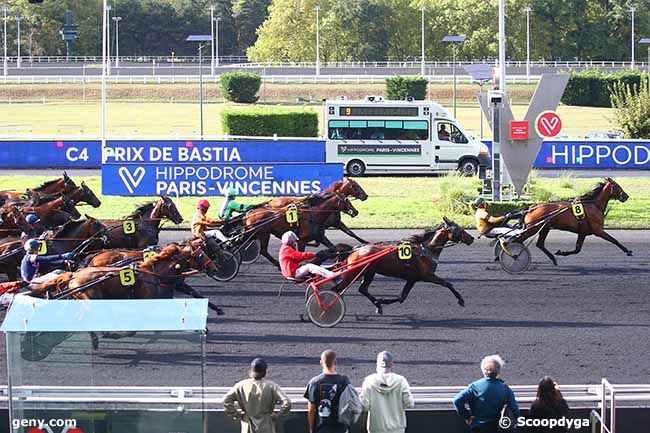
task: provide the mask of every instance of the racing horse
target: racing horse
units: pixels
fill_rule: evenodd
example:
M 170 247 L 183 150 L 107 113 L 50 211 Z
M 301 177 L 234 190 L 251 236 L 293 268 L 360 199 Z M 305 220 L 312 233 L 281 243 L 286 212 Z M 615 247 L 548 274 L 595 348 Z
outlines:
M 562 201 L 537 204 L 524 209 L 524 231 L 519 238 L 520 243 L 537 233 L 533 228 L 542 224 L 536 246 L 557 266 L 556 258 L 545 246 L 545 241 L 550 230 L 554 229 L 576 233 L 578 236 L 574 251 L 557 251 L 555 255 L 564 256 L 577 254 L 581 251 L 585 238 L 590 235 L 594 235 L 610 242 L 617 246 L 630 257 L 632 252 L 604 230 L 604 222 L 607 212 L 607 208 L 610 200 L 617 200 L 625 203 L 629 197 L 616 181 L 607 177 L 592 190 L 572 201 Z M 584 211 L 584 217 L 577 217 L 571 209 L 576 204 L 581 204 Z M 558 213 L 544 222 L 545 217 L 554 213 Z
M 152 245 L 158 244 L 161 220 L 168 219 L 176 224 L 180 224 L 184 219 L 173 202 L 168 196 L 161 196 L 158 200 L 146 203 L 137 207 L 134 212 L 121 221 L 117 222 L 115 221 L 107 222 L 108 228 L 106 232 L 107 239 L 106 246 L 111 249 L 120 248 L 127 248 L 142 249 Z M 134 225 L 132 233 L 125 233 L 127 221 L 132 221 Z
M 62 225 L 71 220 L 79 219 L 81 215 L 76 208 L 77 201 L 63 194 L 62 196 L 49 202 L 32 207 L 22 207 L 21 210 L 24 214 L 34 214 L 38 216 L 42 224 L 46 228 L 50 228 Z M 11 203 L 7 207 L 13 206 Z
M 100 248 L 104 240 L 94 237 L 104 231 L 105 227 L 100 221 L 86 215 L 87 220 L 74 221 L 70 221 L 55 231 L 48 234 L 45 240 L 46 246 L 44 253 L 50 255 L 72 252 L 79 254 L 84 250 L 92 248 Z M 20 238 L 14 237 L 9 237 L 0 240 L 0 273 L 5 273 L 9 281 L 13 281 L 17 279 L 17 270 L 24 255 L 23 242 Z M 43 274 L 49 272 L 51 269 L 44 265 L 39 272 Z
M 435 275 L 439 257 L 445 247 L 461 243 L 469 246 L 474 242 L 474 237 L 453 221 L 443 217 L 444 223 L 427 230 L 422 235 L 414 235 L 400 242 L 411 245 L 412 256 L 406 260 L 400 259 L 397 249 L 380 256 L 375 260 L 370 261 L 367 266 L 352 270 L 348 272 L 343 272 L 334 290 L 340 293 L 360 277 L 362 281 L 358 291 L 368 298 L 376 308 L 377 314 L 383 314 L 383 306 L 398 302 L 403 304 L 416 282 L 421 281 L 440 285 L 449 289 L 456 298 L 460 306 L 464 307 L 464 300 L 460 293 L 456 291 L 452 283 Z M 406 282 L 399 297 L 385 299 L 381 298 L 375 298 L 368 290 L 376 274 L 402 279 Z M 357 248 L 348 256 L 346 262 L 348 266 L 394 246 L 384 244 L 369 244 Z
M 20 208 L 12 206 L 7 208 L 0 208 L 0 238 L 15 236 L 20 236 L 22 233 L 30 230 L 30 226 L 25 219 L 25 215 L 21 212 Z
M 286 231 L 294 231 L 299 239 L 299 248 L 303 249 L 307 242 L 314 241 L 325 244 L 329 248 L 334 248 L 334 244 L 325 237 L 326 223 L 333 214 L 339 214 L 343 212 L 352 217 L 358 216 L 358 212 L 344 194 L 335 193 L 327 197 L 312 196 L 303 202 L 297 209 L 297 222 L 292 224 L 287 221 L 285 209 L 256 208 L 247 212 L 243 219 L 244 228 L 254 233 L 261 243 L 261 254 L 277 267 L 279 267 L 278 261 L 268 253 L 268 247 L 271 234 L 280 239 Z
M 353 179 L 345 176 L 344 180 L 335 182 L 327 188 L 316 195 L 324 198 L 336 193 L 340 193 L 349 198 L 350 197 L 364 201 L 369 197 L 364 189 Z M 357 235 L 342 222 L 340 217 L 340 213 L 332 213 L 329 218 L 325 223 L 325 228 L 335 228 L 343 232 L 349 236 L 364 244 L 368 242 Z M 308 200 L 314 196 L 309 196 L 301 199 L 297 199 L 289 197 L 280 197 L 269 200 L 265 205 L 268 207 L 276 209 L 281 208 L 285 208 L 293 204 L 299 205 L 303 201 Z
M 66 192 L 72 192 L 72 189 L 77 186 L 73 180 L 68 176 L 66 172 L 63 172 L 63 177 L 44 182 L 43 184 L 38 187 L 32 189 L 28 189 L 24 192 L 16 191 L 0 191 L 0 204 L 3 204 L 8 201 L 19 200 L 24 200 L 32 198 L 33 193 L 44 195 L 62 194 Z

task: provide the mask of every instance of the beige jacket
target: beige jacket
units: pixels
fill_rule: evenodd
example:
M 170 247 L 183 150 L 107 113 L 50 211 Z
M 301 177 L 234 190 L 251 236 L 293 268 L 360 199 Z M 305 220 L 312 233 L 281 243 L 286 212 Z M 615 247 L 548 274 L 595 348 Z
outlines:
M 276 432 L 274 409 L 276 404 L 280 402 L 280 415 L 287 414 L 291 408 L 291 402 L 279 386 L 273 382 L 265 380 L 246 379 L 235 384 L 224 397 L 224 409 L 227 414 L 241 421 L 241 433 L 272 433 Z M 234 406 L 236 401 L 238 407 Z

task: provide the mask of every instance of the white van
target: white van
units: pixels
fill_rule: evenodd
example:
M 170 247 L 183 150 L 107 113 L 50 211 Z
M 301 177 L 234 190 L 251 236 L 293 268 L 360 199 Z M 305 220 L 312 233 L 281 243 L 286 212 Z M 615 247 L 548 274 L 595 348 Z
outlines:
M 347 100 L 341 99 L 325 101 L 326 161 L 330 163 L 343 163 L 348 175 L 353 176 L 377 173 L 429 173 L 458 170 L 467 175 L 475 175 L 481 166 L 488 167 L 489 155 L 487 146 L 468 135 L 440 104 L 429 101 L 385 101 L 381 96 L 369 96 L 362 100 Z

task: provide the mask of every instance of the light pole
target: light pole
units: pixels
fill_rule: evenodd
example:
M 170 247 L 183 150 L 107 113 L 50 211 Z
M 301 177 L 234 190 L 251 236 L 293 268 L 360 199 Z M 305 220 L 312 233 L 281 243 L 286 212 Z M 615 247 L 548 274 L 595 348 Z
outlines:
M 314 9 L 316 12 L 316 76 L 320 76 L 320 38 L 319 21 L 320 5 L 316 5 Z
M 18 15 L 15 18 L 15 19 L 17 23 L 17 62 L 16 67 L 19 68 L 21 67 L 21 23 L 22 17 Z
M 423 6 L 420 8 L 421 12 L 421 76 L 425 76 L 425 35 L 424 31 L 425 17 L 425 12 L 426 8 Z
M 214 47 L 215 57 L 214 63 L 215 61 L 215 67 L 219 67 L 219 23 L 221 19 L 220 17 L 216 17 L 215 19 L 214 17 L 215 31 L 215 40 Z M 214 76 L 214 71 L 213 74 Z
M 190 35 L 186 38 L 186 42 L 199 42 L 198 50 L 199 54 L 199 66 L 200 88 L 199 102 L 200 104 L 200 139 L 202 142 L 204 137 L 203 104 L 203 85 L 202 62 L 202 50 L 207 43 L 213 43 L 212 35 Z
M 635 13 L 637 9 L 635 7 L 631 7 L 630 9 L 631 15 L 631 69 L 634 69 L 635 65 Z
M 648 92 L 650 95 L 650 38 L 641 38 L 639 42 L 640 44 L 647 45 L 648 47 L 648 63 L 647 68 L 648 68 L 647 72 L 648 86 Z
M 119 68 L 119 23 L 122 19 L 122 17 L 120 16 L 116 16 L 112 18 L 115 23 L 115 33 L 116 31 L 115 40 L 115 52 L 116 50 L 115 67 L 116 69 Z
M 106 116 L 106 87 L 107 65 L 106 57 L 107 53 L 107 49 L 108 19 L 109 8 L 107 4 L 107 0 L 103 0 L 103 10 L 102 17 L 103 15 L 102 36 L 102 67 L 101 90 L 101 125 L 102 163 L 105 163 L 106 154 L 105 150 L 106 144 L 106 125 L 107 121 Z
M 456 49 L 458 44 L 464 42 L 467 36 L 463 35 L 446 35 L 441 41 L 445 43 L 450 43 L 452 47 L 452 62 L 453 84 L 452 90 L 453 108 L 453 114 L 456 119 Z
M 527 49 L 526 66 L 526 72 L 527 82 L 529 85 L 530 81 L 530 14 L 531 10 L 530 6 L 525 8 L 527 23 L 527 41 L 526 45 Z
M 212 40 L 213 42 L 215 37 L 214 26 L 214 17 L 215 5 L 213 4 L 209 6 L 210 13 L 211 35 Z M 211 75 L 214 76 L 215 74 L 215 43 L 211 43 Z
M 111 76 L 110 45 L 110 40 L 111 42 L 110 35 L 110 24 L 111 16 L 110 12 L 112 8 L 109 4 L 106 8 L 106 10 L 107 14 L 105 18 L 106 22 L 106 27 L 107 49 L 107 67 L 106 65 L 107 71 L 107 75 Z
M 4 40 L 4 45 L 3 68 L 4 73 L 3 71 L 4 76 L 8 76 L 8 69 L 7 46 L 7 19 L 8 8 L 6 4 L 3 5 L 4 21 L 4 34 L 3 32 Z

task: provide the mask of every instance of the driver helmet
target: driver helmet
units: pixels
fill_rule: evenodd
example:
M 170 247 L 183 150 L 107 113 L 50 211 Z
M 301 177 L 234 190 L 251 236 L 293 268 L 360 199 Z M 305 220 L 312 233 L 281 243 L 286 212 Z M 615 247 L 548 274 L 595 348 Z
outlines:
M 34 214 L 28 214 L 26 217 L 26 222 L 32 225 L 36 224 L 40 222 L 40 220 L 38 216 Z
M 228 189 L 227 193 L 227 197 L 230 198 L 234 198 L 237 196 L 237 192 L 235 188 L 233 187 L 232 187 Z
M 30 239 L 25 242 L 24 247 L 24 248 L 26 252 L 30 252 L 36 250 L 36 251 L 39 249 L 40 245 L 38 240 L 34 239 Z
M 298 238 L 296 234 L 292 231 L 286 231 L 282 236 L 282 244 L 285 245 L 295 245 L 298 240 Z
M 209 209 L 210 205 L 209 201 L 205 199 L 201 199 L 197 204 L 197 209 L 203 209 L 207 210 Z
M 474 200 L 473 205 L 478 208 L 487 208 L 487 203 L 485 199 L 481 197 L 479 197 Z

